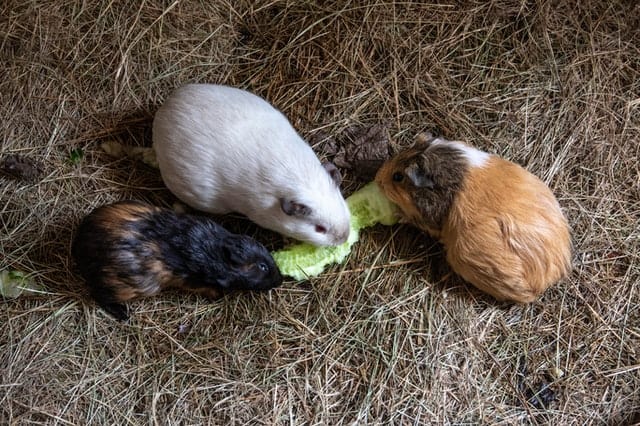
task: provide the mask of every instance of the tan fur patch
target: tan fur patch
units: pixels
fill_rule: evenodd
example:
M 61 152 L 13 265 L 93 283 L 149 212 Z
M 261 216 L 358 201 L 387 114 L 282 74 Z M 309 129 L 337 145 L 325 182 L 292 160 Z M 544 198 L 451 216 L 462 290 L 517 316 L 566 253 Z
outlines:
M 193 290 L 193 292 L 198 294 L 210 300 L 214 300 L 219 299 L 222 295 L 222 293 L 218 290 L 214 288 L 206 287 L 208 288 L 198 288 Z
M 165 289 L 175 287 L 183 287 L 184 283 L 182 279 L 174 275 L 173 273 L 162 260 L 161 252 L 160 248 L 156 242 L 151 241 L 145 244 L 153 256 L 143 265 L 145 272 L 149 277 L 150 279 L 147 285 L 142 290 L 145 295 L 153 295 Z
M 117 300 L 123 302 L 131 300 L 141 296 L 142 295 L 137 288 L 130 286 L 115 285 L 111 287 L 114 289 Z
M 134 202 L 121 202 L 103 208 L 99 213 L 99 220 L 107 228 L 115 230 L 121 228 L 123 224 L 137 221 L 151 215 L 153 212 L 158 210 L 158 208 Z
M 124 281 L 118 276 L 117 271 L 109 270 L 104 271 L 104 279 L 103 279 L 105 286 L 112 290 L 116 299 L 121 302 L 125 302 L 141 296 L 141 293 L 138 285 L 131 279 Z

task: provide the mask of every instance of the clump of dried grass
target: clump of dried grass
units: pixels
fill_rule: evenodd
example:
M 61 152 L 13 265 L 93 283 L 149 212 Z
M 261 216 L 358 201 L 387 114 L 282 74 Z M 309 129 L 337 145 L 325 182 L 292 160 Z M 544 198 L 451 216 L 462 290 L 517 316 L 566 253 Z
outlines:
M 617 424 L 638 421 L 640 398 L 638 284 L 640 277 L 640 143 L 640 8 L 632 2 L 541 2 L 502 0 L 431 5 L 370 0 L 363 2 L 146 2 L 132 7 L 129 2 L 3 2 L 0 8 L 0 104 L 2 152 L 32 156 L 45 163 L 44 178 L 35 186 L 3 179 L 0 189 L 0 266 L 23 270 L 47 287 L 47 293 L 3 302 L 0 341 L 0 422 L 5 423 L 182 423 L 490 423 Z M 406 144 L 416 132 L 433 127 L 520 163 L 550 184 L 572 223 L 575 247 L 573 274 L 530 306 L 498 305 L 449 274 L 437 244 L 406 226 L 368 231 L 348 262 L 307 283 L 291 283 L 267 295 L 238 295 L 210 305 L 197 298 L 171 294 L 134 303 L 134 324 L 118 325 L 87 301 L 67 255 L 76 222 L 93 207 L 122 198 L 139 198 L 161 205 L 173 202 L 155 171 L 125 159 L 113 160 L 100 151 L 99 142 L 113 139 L 132 145 L 148 145 L 151 115 L 172 88 L 190 81 L 220 82 L 251 89 L 280 107 L 305 137 L 321 132 L 338 133 L 354 123 L 390 122 L 396 147 Z M 519 372 L 525 360 L 528 385 L 547 380 L 557 397 L 548 410 L 530 406 Z M 236 231 L 250 232 L 277 246 L 279 239 L 245 222 L 224 219 Z M 70 150 L 81 147 L 85 155 L 77 165 L 70 162 Z

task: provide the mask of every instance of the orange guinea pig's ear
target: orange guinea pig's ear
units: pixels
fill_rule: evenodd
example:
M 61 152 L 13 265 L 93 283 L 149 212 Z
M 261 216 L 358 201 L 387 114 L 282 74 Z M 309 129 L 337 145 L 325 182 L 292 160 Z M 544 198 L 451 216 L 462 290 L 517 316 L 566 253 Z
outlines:
M 417 134 L 414 139 L 414 142 L 413 147 L 416 148 L 421 148 L 423 149 L 429 146 L 431 142 L 435 139 L 437 139 L 429 132 L 424 132 Z
M 433 189 L 435 185 L 432 176 L 428 175 L 420 166 L 414 163 L 410 165 L 405 168 L 404 172 L 407 177 L 415 187 L 422 188 Z

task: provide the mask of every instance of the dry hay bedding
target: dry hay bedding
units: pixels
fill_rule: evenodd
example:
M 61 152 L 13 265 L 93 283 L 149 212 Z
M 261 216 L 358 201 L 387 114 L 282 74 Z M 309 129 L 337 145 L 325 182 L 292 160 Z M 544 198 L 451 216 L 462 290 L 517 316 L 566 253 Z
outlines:
M 18 154 L 37 159 L 42 166 L 36 184 L 0 177 L 1 265 L 26 272 L 44 290 L 3 301 L 0 342 L 0 422 L 4 424 L 251 423 L 482 423 L 623 424 L 639 420 L 640 396 L 638 287 L 639 259 L 640 8 L 633 2 L 453 2 L 433 5 L 407 2 L 140 2 L 3 2 L 0 6 L 0 103 L 2 156 Z M 309 141 L 319 134 L 339 135 L 352 125 L 389 121 L 394 147 L 406 145 L 415 132 L 432 127 L 520 163 L 551 185 L 574 228 L 574 273 L 530 306 L 498 305 L 449 274 L 437 244 L 409 227 L 376 228 L 366 233 L 346 264 L 304 284 L 289 284 L 267 295 L 238 295 L 210 305 L 195 297 L 171 294 L 134 303 L 135 323 L 118 325 L 88 303 L 66 255 L 78 220 L 96 205 L 124 198 L 136 198 L 167 206 L 173 201 L 154 171 L 125 159 L 114 160 L 99 150 L 100 143 L 110 139 L 136 146 L 149 145 L 149 118 L 172 88 L 190 81 L 222 82 L 254 91 L 278 106 Z M 222 219 L 232 230 L 251 233 L 275 248 L 282 240 L 238 218 Z M 547 384 L 553 400 L 527 403 L 532 390 L 544 390 Z M 359 185 L 347 171 L 347 195 Z

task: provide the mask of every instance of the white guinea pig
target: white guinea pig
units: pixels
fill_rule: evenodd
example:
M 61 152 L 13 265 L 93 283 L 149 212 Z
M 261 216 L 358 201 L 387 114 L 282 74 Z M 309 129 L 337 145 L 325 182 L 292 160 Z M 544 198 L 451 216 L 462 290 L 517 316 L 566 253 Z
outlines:
M 300 137 L 283 114 L 263 99 L 244 90 L 221 85 L 205 84 L 191 84 L 179 88 L 170 96 L 156 113 L 153 124 L 153 144 L 163 181 L 173 194 L 193 208 L 215 214 L 234 212 L 242 213 L 258 225 L 296 239 L 320 246 L 341 244 L 348 239 L 350 218 L 348 207 L 339 189 L 340 173 L 332 163 L 321 164 L 311 147 Z

